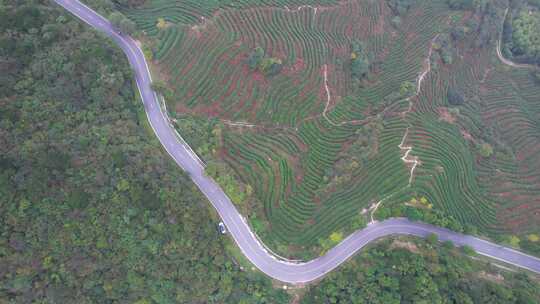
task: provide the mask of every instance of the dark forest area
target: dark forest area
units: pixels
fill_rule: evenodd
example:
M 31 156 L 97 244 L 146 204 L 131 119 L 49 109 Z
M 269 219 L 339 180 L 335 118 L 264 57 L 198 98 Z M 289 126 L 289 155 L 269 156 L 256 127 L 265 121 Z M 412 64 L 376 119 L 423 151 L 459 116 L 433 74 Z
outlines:
M 113 43 L 66 13 L 50 1 L 28 1 L 22 6 L 19 1 L 3 1 L 0 11 L 0 227 L 0 303 L 209 303 L 287 303 L 288 295 L 271 287 L 269 279 L 243 272 L 225 252 L 225 243 L 216 229 L 216 221 L 210 219 L 209 205 L 191 182 L 162 149 L 149 128 L 125 57 Z

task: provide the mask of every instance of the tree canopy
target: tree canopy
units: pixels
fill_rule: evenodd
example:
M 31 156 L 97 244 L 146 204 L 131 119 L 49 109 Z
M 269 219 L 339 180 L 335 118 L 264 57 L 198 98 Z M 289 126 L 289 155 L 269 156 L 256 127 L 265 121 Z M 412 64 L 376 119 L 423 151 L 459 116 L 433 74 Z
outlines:
M 359 40 L 354 40 L 351 44 L 351 60 L 350 58 L 351 66 L 350 64 L 352 78 L 361 79 L 367 76 L 369 72 L 369 60 L 367 56 L 367 51 L 363 44 Z
M 447 0 L 447 3 L 450 8 L 457 10 L 469 10 L 474 8 L 477 1 L 473 0 Z
M 387 0 L 388 2 L 388 6 L 393 10 L 394 14 L 399 15 L 397 16 L 405 15 L 409 10 L 416 2 L 418 0 Z
M 282 71 L 283 63 L 281 59 L 273 57 L 265 57 L 265 53 L 264 49 L 258 46 L 252 50 L 252 51 L 249 55 L 247 61 L 248 66 L 249 65 L 250 69 L 259 71 L 267 76 L 273 76 L 278 74 Z
M 136 28 L 136 26 L 134 22 L 123 15 L 122 13 L 115 11 L 109 15 L 109 19 L 112 24 L 118 29 L 122 32 L 129 35 L 135 32 Z
M 316 286 L 310 289 L 302 303 L 379 303 L 383 304 L 416 303 L 456 303 L 463 304 L 468 303 L 485 304 L 538 303 L 540 296 L 537 283 L 523 274 L 503 273 L 493 267 L 487 267 L 463 255 L 475 253 L 468 248 L 460 249 L 454 247 L 452 243 L 446 243 L 441 246 L 437 245 L 436 237 L 431 236 L 431 242 L 417 241 L 410 239 L 383 241 L 359 255 L 337 272 L 332 273 Z
M 274 289 L 267 278 L 242 271 L 234 258 L 226 253 L 227 242 L 218 232 L 206 201 L 188 178 L 162 149 L 149 128 L 124 54 L 108 39 L 69 15 L 61 8 L 46 1 L 30 1 L 27 6 L 13 0 L 0 5 L 0 39 L 6 47 L 0 48 L 3 73 L 0 80 L 0 268 L 0 302 L 23 303 L 288 303 L 288 297 L 283 291 Z
M 512 28 L 513 46 L 512 51 L 515 56 L 523 56 L 535 62 L 540 63 L 540 12 L 529 13 L 527 12 L 522 12 L 519 16 L 513 20 Z
M 452 87 L 450 87 L 447 92 L 447 98 L 450 105 L 457 106 L 462 105 L 465 101 L 463 94 L 454 88 Z

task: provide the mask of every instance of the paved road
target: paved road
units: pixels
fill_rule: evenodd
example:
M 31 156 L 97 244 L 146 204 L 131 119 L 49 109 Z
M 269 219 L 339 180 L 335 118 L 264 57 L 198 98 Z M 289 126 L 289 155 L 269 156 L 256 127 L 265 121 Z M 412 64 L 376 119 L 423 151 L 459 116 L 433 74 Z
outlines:
M 141 95 L 149 122 L 162 145 L 179 166 L 184 169 L 216 209 L 227 227 L 230 234 L 246 257 L 259 269 L 271 277 L 287 283 L 305 283 L 318 279 L 337 267 L 370 242 L 385 236 L 398 234 L 424 237 L 431 233 L 436 233 L 441 241 L 449 240 L 458 246 L 469 245 L 479 253 L 535 272 L 540 273 L 540 259 L 470 236 L 460 234 L 444 229 L 399 218 L 371 224 L 366 228 L 355 232 L 323 256 L 307 262 L 298 263 L 281 260 L 266 250 L 253 233 L 244 219 L 221 188 L 211 179 L 204 175 L 203 165 L 196 155 L 169 124 L 159 105 L 159 99 L 151 88 L 151 77 L 142 52 L 133 39 L 116 33 L 108 21 L 76 0 L 54 0 L 60 5 L 88 24 L 112 38 L 126 54 L 134 72 L 139 91 Z

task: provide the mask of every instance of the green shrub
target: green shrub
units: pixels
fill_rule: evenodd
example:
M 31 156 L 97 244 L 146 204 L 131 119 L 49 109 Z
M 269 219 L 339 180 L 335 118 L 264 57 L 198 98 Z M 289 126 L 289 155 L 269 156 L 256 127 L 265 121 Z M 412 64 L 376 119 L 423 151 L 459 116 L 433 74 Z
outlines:
M 164 81 L 158 80 L 153 82 L 152 81 L 151 87 L 156 93 L 160 94 L 165 97 L 166 100 L 171 99 L 173 96 L 173 92 L 167 85 Z
M 463 104 L 465 100 L 462 93 L 451 87 L 450 87 L 447 92 L 447 97 L 449 104 L 454 106 L 458 106 Z
M 426 237 L 427 242 L 432 245 L 435 245 L 438 241 L 439 239 L 437 234 L 432 233 L 430 234 Z
M 540 85 L 540 70 L 538 70 L 533 72 L 532 73 L 532 77 L 534 81 L 537 85 Z
M 475 6 L 475 1 L 473 0 L 447 0 L 447 3 L 450 8 L 456 10 L 470 10 L 474 8 Z
M 527 12 L 523 12 L 513 21 L 512 25 L 513 33 L 512 31 L 513 44 L 512 53 L 517 56 L 524 56 L 534 62 L 540 62 L 540 12 L 535 12 L 531 14 Z
M 416 87 L 414 83 L 410 81 L 405 81 L 400 85 L 400 89 L 399 92 L 402 98 L 404 98 L 409 97 L 414 95 L 416 91 Z
M 354 40 L 351 44 L 351 56 L 350 65 L 352 78 L 361 79 L 367 76 L 369 72 L 369 68 L 370 66 L 368 57 L 366 53 L 366 50 L 363 44 L 359 40 Z
M 493 153 L 493 147 L 488 143 L 482 143 L 479 147 L 478 151 L 482 157 L 486 158 L 490 157 Z
M 277 74 L 281 71 L 282 67 L 282 63 L 281 59 L 275 58 L 271 57 L 273 58 L 264 58 L 260 63 L 259 68 L 262 73 L 268 76 L 272 76 Z
M 416 0 L 388 0 L 388 4 L 389 6 L 396 15 L 405 15 L 416 2 Z
M 477 254 L 475 250 L 471 247 L 467 245 L 463 245 L 465 246 L 462 246 L 462 249 L 464 253 L 470 256 L 476 256 Z
M 256 47 L 250 54 L 248 58 L 247 62 L 251 70 L 258 70 L 267 76 L 273 76 L 279 74 L 282 68 L 282 60 L 278 58 L 272 57 L 265 57 L 265 51 L 260 47 Z
M 260 47 L 256 47 L 250 54 L 247 62 L 249 66 L 252 70 L 254 70 L 258 68 L 265 55 L 264 50 Z
M 444 249 L 449 250 L 453 249 L 455 247 L 453 242 L 449 240 L 446 241 L 442 243 L 444 244 L 442 245 Z
M 250 186 L 243 184 L 236 179 L 230 171 L 231 171 L 224 163 L 214 162 L 209 162 L 205 168 L 205 173 L 209 176 L 213 178 L 223 189 L 232 202 L 238 205 L 244 205 L 248 196 L 246 189 Z

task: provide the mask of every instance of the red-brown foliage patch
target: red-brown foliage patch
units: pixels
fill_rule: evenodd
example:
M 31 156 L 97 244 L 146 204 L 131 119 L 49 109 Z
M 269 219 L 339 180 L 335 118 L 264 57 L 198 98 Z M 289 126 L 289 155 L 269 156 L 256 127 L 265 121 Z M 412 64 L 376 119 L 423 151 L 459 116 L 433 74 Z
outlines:
M 439 107 L 438 106 L 437 111 L 439 115 L 439 119 L 446 122 L 453 124 L 455 123 L 456 119 L 456 117 L 452 115 L 447 107 Z

